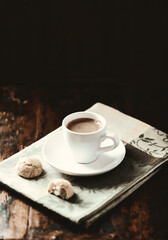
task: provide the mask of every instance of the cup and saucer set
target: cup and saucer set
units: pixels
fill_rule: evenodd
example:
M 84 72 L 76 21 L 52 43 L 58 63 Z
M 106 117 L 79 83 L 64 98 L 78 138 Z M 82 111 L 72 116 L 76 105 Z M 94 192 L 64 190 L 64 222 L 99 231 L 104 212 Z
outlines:
M 47 140 L 44 144 L 42 152 L 45 160 L 58 171 L 65 174 L 75 176 L 92 176 L 102 174 L 112 170 L 120 164 L 124 158 L 126 153 L 125 147 L 123 143 L 118 137 L 117 135 L 113 134 L 106 133 L 106 121 L 103 116 L 96 113 L 90 112 L 77 112 L 71 114 L 64 118 L 62 123 L 62 127 L 55 131 Z

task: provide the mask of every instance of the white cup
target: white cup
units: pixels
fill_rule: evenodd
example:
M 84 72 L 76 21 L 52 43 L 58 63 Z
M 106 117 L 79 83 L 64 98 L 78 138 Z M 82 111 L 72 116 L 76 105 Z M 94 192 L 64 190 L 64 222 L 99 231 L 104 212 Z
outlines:
M 119 139 L 117 135 L 113 134 L 106 133 L 106 121 L 104 117 L 96 113 L 88 112 L 76 112 L 69 115 L 64 118 L 62 123 L 63 131 L 63 135 L 66 143 L 73 155 L 75 161 L 79 163 L 89 163 L 93 161 L 101 154 L 105 152 L 110 151 L 116 148 L 119 144 Z M 93 132 L 81 133 L 73 131 L 67 128 L 68 123 L 74 120 L 80 118 L 89 118 L 100 121 L 101 122 L 101 126 L 98 130 Z M 112 144 L 110 146 L 102 147 L 101 148 L 101 144 L 106 138 L 111 139 Z

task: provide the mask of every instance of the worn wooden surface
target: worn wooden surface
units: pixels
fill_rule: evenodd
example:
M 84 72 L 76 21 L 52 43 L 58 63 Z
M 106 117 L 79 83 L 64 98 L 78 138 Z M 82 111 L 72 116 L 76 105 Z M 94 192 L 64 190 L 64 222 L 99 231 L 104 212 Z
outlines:
M 155 94 L 159 92 L 158 87 L 144 89 L 143 87 L 135 89 L 137 91 L 131 91 L 132 87 L 125 83 L 115 84 L 111 85 L 97 85 L 96 89 L 94 84 L 89 85 L 47 86 L 37 86 L 32 85 L 24 86 L 0 86 L 0 162 L 8 157 L 34 142 L 59 126 L 64 116 L 71 112 L 86 109 L 98 101 L 102 102 L 134 116 L 164 131 L 168 130 L 165 109 L 168 105 L 164 93 L 167 90 L 162 89 L 162 94 Z M 70 239 L 74 240 L 81 239 L 128 239 L 141 240 L 145 239 L 152 240 L 164 240 L 168 239 L 168 222 L 167 218 L 168 214 L 168 187 L 167 164 L 151 179 L 125 200 L 107 214 L 100 219 L 88 229 L 76 226 L 33 205 L 13 192 L 7 190 L 4 186 L 0 186 L 0 239 Z M 116 91 L 112 91 L 115 86 Z

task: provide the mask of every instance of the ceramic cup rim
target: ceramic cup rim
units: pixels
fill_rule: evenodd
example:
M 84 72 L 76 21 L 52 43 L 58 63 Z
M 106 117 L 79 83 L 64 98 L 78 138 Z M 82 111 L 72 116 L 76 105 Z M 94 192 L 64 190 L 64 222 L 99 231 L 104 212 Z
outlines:
M 101 115 L 93 112 L 87 111 L 81 111 L 79 112 L 75 112 L 68 115 L 63 119 L 62 124 L 63 128 L 68 132 L 75 135 L 84 135 L 84 136 L 88 135 L 92 135 L 102 132 L 106 127 L 106 122 L 105 118 Z M 98 120 L 102 123 L 102 127 L 101 128 L 97 130 L 92 132 L 84 133 L 75 132 L 67 128 L 67 124 L 71 121 L 81 117 L 83 116 L 84 119 L 84 117 L 88 117 Z

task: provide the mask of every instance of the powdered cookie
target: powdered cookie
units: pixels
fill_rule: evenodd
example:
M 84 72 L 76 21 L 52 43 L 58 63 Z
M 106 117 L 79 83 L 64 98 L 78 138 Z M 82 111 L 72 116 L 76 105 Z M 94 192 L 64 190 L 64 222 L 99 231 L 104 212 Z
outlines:
M 51 182 L 50 183 L 48 187 L 48 192 L 60 197 L 63 199 L 67 199 L 71 198 L 74 194 L 74 191 L 70 182 L 64 179 L 56 179 Z
M 32 157 L 29 156 L 25 157 L 19 160 L 19 162 L 17 164 L 17 171 L 18 175 L 19 175 L 25 178 L 33 178 L 39 176 L 42 172 L 42 165 L 40 161 L 37 157 Z

